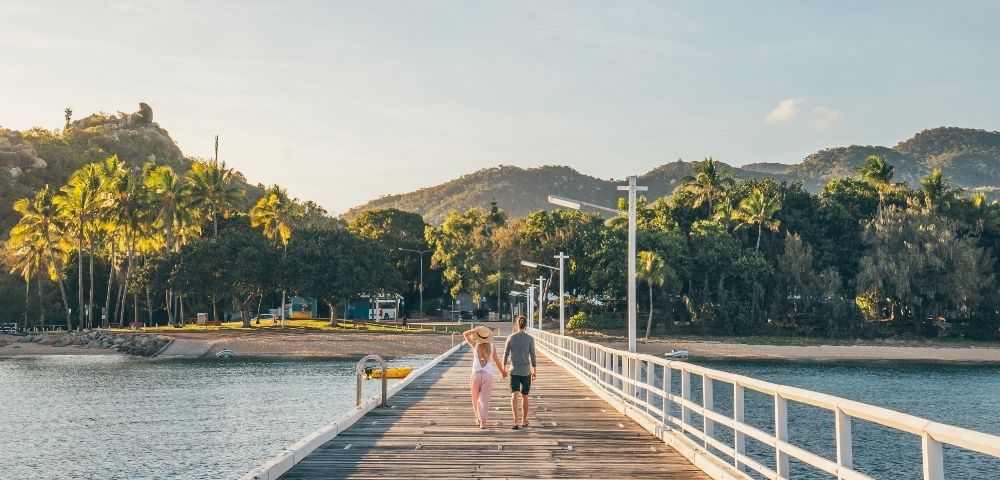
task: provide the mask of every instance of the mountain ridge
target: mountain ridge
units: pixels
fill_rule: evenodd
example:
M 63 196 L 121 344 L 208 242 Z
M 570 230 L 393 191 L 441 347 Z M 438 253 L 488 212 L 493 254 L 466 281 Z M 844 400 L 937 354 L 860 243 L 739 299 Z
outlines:
M 737 178 L 769 178 L 779 181 L 802 182 L 806 189 L 815 192 L 831 180 L 854 175 L 857 167 L 870 155 L 885 156 L 894 167 L 895 180 L 917 187 L 921 178 L 937 167 L 959 187 L 991 191 L 1000 187 L 1000 132 L 960 127 L 938 127 L 923 130 L 891 147 L 872 145 L 855 145 L 825 148 L 807 156 L 795 164 L 768 162 L 735 166 L 722 163 Z M 349 209 L 340 217 L 348 220 L 363 211 L 378 208 L 396 208 L 421 214 L 429 224 L 440 224 L 451 210 L 465 210 L 473 206 L 487 207 L 493 199 L 512 216 L 521 217 L 533 211 L 550 207 L 546 200 L 549 194 L 565 196 L 588 202 L 613 206 L 620 195 L 616 188 L 622 181 L 613 179 L 605 180 L 580 172 L 570 166 L 550 165 L 526 168 L 502 165 L 478 170 L 437 185 L 422 188 L 411 192 L 384 196 Z M 649 188 L 646 195 L 650 201 L 670 194 L 685 175 L 690 175 L 695 162 L 678 160 L 655 167 L 639 176 L 638 181 Z

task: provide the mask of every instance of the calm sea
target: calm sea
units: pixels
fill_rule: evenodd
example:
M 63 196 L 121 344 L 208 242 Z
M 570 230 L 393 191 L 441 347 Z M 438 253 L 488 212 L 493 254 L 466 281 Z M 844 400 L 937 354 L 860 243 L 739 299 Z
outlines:
M 0 360 L 0 454 L 4 479 L 234 479 L 354 406 L 355 397 L 354 360 L 316 360 L 262 359 L 148 360 L 109 356 L 62 356 Z M 393 359 L 390 364 L 418 366 L 428 362 L 432 355 Z M 365 381 L 365 395 L 375 394 L 379 388 L 377 381 Z
M 85 356 L 0 360 L 0 450 L 4 459 L 3 478 L 21 479 L 74 478 L 89 479 L 216 479 L 237 477 L 354 406 L 354 361 L 266 359 L 204 360 L 154 360 Z M 1000 435 L 1000 366 L 831 362 L 694 362 L 706 366 L 874 404 L 945 423 Z M 855 420 L 853 428 L 856 467 L 875 478 L 920 479 L 920 440 L 914 437 Z M 832 459 L 834 450 L 833 415 L 810 407 L 789 403 L 791 441 Z M 946 447 L 947 479 L 1000 479 L 1000 461 Z M 773 405 L 767 397 L 746 392 L 746 418 L 764 431 L 773 432 Z M 731 389 L 715 385 L 715 408 L 731 415 Z M 748 452 L 767 466 L 774 466 L 773 453 L 748 439 Z M 830 478 L 792 461 L 793 478 Z M 390 363 L 418 366 L 429 360 L 430 356 L 399 358 Z M 366 395 L 377 392 L 378 382 L 365 382 Z M 732 437 L 719 427 L 717 438 L 730 443 Z M 693 395 L 700 399 L 700 382 L 694 382 Z
M 861 362 L 712 361 L 692 360 L 697 364 L 782 384 L 804 388 L 895 410 L 939 422 L 1000 436 L 1000 365 L 968 365 L 933 363 Z M 922 479 L 920 438 L 855 419 L 852 423 L 854 443 L 854 467 L 878 479 Z M 830 459 L 835 459 L 833 413 L 789 401 L 789 435 L 792 442 Z M 945 474 L 948 479 L 1000 479 L 1000 460 L 945 446 Z M 746 419 L 762 430 L 773 434 L 773 399 L 748 391 L 745 396 Z M 713 399 L 717 409 L 732 416 L 732 387 L 716 383 Z M 775 463 L 773 451 L 748 438 L 748 450 L 755 459 L 773 469 Z M 792 478 L 823 479 L 832 477 L 793 460 L 791 466 Z M 732 436 L 719 427 L 717 437 L 729 443 Z M 701 399 L 700 380 L 692 388 L 694 397 Z

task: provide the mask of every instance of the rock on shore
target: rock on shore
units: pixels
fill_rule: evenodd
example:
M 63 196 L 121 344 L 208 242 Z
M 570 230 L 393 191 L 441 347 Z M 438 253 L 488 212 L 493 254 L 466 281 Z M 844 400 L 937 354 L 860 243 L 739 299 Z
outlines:
M 21 337 L 18 342 L 29 343 L 35 343 L 59 347 L 72 346 L 78 346 L 91 349 L 108 349 L 132 355 L 148 357 L 154 355 L 171 340 L 167 337 L 137 333 L 111 334 L 97 330 L 85 330 L 81 332 L 72 332 L 61 335 L 57 334 L 45 333 Z

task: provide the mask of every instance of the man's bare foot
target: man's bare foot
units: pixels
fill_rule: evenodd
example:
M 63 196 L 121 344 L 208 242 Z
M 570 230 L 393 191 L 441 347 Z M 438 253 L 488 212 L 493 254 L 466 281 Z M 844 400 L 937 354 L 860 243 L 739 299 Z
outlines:
M 529 423 L 526 419 L 521 425 L 521 427 L 528 427 L 529 425 Z

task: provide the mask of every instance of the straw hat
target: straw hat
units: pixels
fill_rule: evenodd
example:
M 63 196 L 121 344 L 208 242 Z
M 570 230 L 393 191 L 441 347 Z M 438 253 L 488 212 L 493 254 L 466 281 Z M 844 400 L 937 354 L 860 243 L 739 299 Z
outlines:
M 478 343 L 492 343 L 493 339 L 493 334 L 492 330 L 488 327 L 480 325 L 476 327 L 474 332 L 473 337 Z

